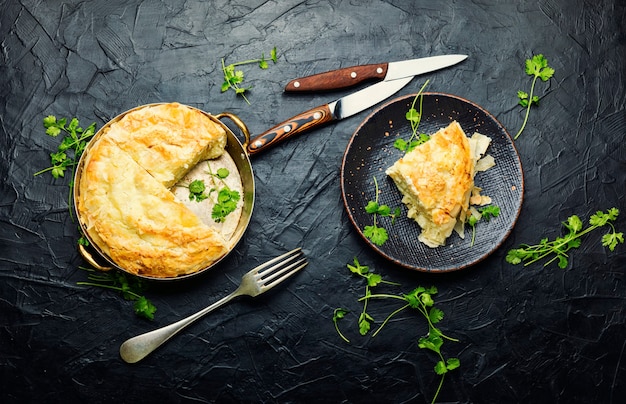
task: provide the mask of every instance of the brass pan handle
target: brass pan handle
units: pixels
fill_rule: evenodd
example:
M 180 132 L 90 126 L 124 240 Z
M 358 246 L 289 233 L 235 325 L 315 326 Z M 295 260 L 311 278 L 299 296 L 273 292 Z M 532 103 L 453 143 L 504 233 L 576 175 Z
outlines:
M 223 112 L 213 116 L 218 119 L 218 120 L 222 118 L 227 118 L 231 120 L 242 132 L 246 141 L 242 145 L 244 150 L 247 150 L 248 145 L 250 141 L 250 133 L 246 125 L 237 115 L 227 112 Z
M 79 252 L 85 261 L 87 261 L 91 266 L 100 271 L 104 272 L 109 271 L 113 269 L 113 267 L 109 266 L 103 266 L 98 263 L 93 257 L 91 254 L 84 245 L 80 244 L 79 243 L 78 248 Z

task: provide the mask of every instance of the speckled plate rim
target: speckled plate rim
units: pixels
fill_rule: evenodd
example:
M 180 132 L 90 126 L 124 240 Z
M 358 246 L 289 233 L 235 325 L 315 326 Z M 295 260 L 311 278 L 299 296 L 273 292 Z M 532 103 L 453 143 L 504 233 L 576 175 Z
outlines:
M 410 132 L 410 125 L 406 119 L 399 124 L 385 118 L 393 111 L 397 117 L 400 112 L 406 113 L 416 94 L 405 95 L 389 101 L 368 115 L 353 133 L 343 157 L 340 180 L 343 203 L 350 221 L 362 239 L 374 250 L 384 257 L 400 266 L 417 271 L 432 273 L 450 272 L 466 268 L 476 264 L 486 258 L 498 249 L 510 234 L 519 217 L 523 201 L 524 189 L 524 177 L 520 158 L 511 136 L 500 122 L 484 108 L 464 98 L 450 94 L 435 92 L 425 92 L 423 116 L 420 126 L 420 132 L 432 133 L 442 127 L 447 126 L 459 112 L 445 110 L 429 111 L 427 106 L 431 103 L 453 105 L 473 116 L 473 123 L 466 125 L 458 118 L 468 137 L 475 132 L 474 127 L 486 126 L 493 129 L 482 133 L 492 138 L 489 154 L 493 145 L 498 144 L 505 156 L 505 167 L 514 178 L 508 178 L 511 194 L 510 202 L 499 218 L 505 217 L 499 225 L 497 239 L 485 241 L 481 248 L 469 248 L 465 245 L 458 246 L 449 246 L 450 241 L 461 244 L 468 242 L 467 227 L 465 240 L 453 233 L 446 245 L 437 249 L 430 249 L 416 240 L 421 228 L 413 220 L 406 217 L 406 209 L 403 203 L 398 204 L 401 195 L 389 177 L 385 179 L 386 192 L 395 193 L 394 200 L 396 204 L 390 207 L 400 206 L 403 210 L 401 216 L 395 220 L 413 228 L 409 234 L 415 238 L 415 244 L 410 246 L 404 245 L 400 251 L 385 246 L 389 241 L 380 247 L 364 236 L 362 228 L 364 224 L 358 217 L 367 200 L 375 198 L 373 180 L 368 189 L 359 189 L 357 197 L 349 184 L 350 179 L 369 174 L 372 169 L 376 170 L 379 184 L 385 175 L 384 170 L 385 166 L 379 166 L 387 159 L 387 166 L 391 165 L 401 154 L 393 158 L 385 157 L 380 161 L 374 162 L 373 167 L 364 161 L 353 171 L 362 169 L 361 173 L 350 172 L 350 162 L 361 139 L 371 135 L 372 126 L 378 125 L 374 132 L 384 134 L 385 140 L 381 141 L 386 149 L 393 148 L 393 142 L 403 129 Z M 433 260 L 429 258 L 436 250 L 442 259 Z M 415 250 L 422 250 L 424 257 L 415 257 Z M 388 228 L 391 241 L 395 224 Z M 480 187 L 479 175 L 489 173 L 489 169 L 486 173 L 477 173 L 476 182 Z M 466 251 L 452 253 L 456 247 Z M 374 150 L 374 146 L 370 145 L 364 149 Z M 489 225 L 498 222 L 496 217 Z M 479 236 L 479 224 L 477 228 L 477 240 Z M 500 160 L 496 156 L 496 166 Z M 498 201 L 494 199 L 493 203 L 498 205 Z M 406 132 L 402 137 L 407 139 Z

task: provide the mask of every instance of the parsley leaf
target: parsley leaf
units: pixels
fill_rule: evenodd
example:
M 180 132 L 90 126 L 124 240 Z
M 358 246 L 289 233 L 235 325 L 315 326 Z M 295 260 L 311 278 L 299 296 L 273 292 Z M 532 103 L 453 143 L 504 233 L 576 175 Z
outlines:
M 617 232 L 613 223 L 616 219 L 619 213 L 618 208 L 610 208 L 606 212 L 598 211 L 589 218 L 589 225 L 585 228 L 581 219 L 576 215 L 571 215 L 563 225 L 568 231 L 565 235 L 558 237 L 551 241 L 546 238 L 540 240 L 539 244 L 531 245 L 523 244 L 517 248 L 509 250 L 505 258 L 508 263 L 515 265 L 522 263 L 526 266 L 546 258 L 551 257 L 544 265 L 545 267 L 556 260 L 559 268 L 565 269 L 569 262 L 568 257 L 568 253 L 570 249 L 578 248 L 582 244 L 581 237 L 592 231 L 601 227 L 609 227 L 609 232 L 603 235 L 601 241 L 603 246 L 608 247 L 610 251 L 614 251 L 618 244 L 624 243 L 624 236 L 622 232 Z
M 527 123 L 531 106 L 539 104 L 539 97 L 534 94 L 535 85 L 538 79 L 540 79 L 544 82 L 548 81 L 556 71 L 553 68 L 549 67 L 547 59 L 542 54 L 538 54 L 525 61 L 525 71 L 527 75 L 533 77 L 531 87 L 530 94 L 522 91 L 518 91 L 517 94 L 519 100 L 518 104 L 526 109 L 525 117 L 521 127 L 513 139 L 517 139 L 523 131 Z
M 421 121 L 422 114 L 423 92 L 429 81 L 428 79 L 418 92 L 414 98 L 410 109 L 406 112 L 405 117 L 411 124 L 412 134 L 408 141 L 401 138 L 396 139 L 394 143 L 394 147 L 402 151 L 409 152 L 418 146 L 424 143 L 430 139 L 430 136 L 423 133 L 418 135 L 417 130 Z M 419 111 L 414 107 L 419 98 Z
M 359 322 L 358 320 L 359 327 L 359 331 L 361 335 L 366 335 L 369 331 L 371 327 L 371 322 L 375 320 L 368 314 L 366 312 L 362 312 L 359 317 Z
M 35 173 L 34 176 L 40 175 L 46 172 L 50 172 L 54 179 L 64 178 L 67 169 L 71 168 L 71 179 L 74 175 L 74 170 L 88 142 L 96 132 L 96 124 L 94 123 L 85 128 L 81 128 L 78 118 L 72 118 L 68 124 L 67 118 L 62 118 L 58 120 L 56 116 L 50 115 L 43 119 L 43 124 L 46 135 L 50 136 L 55 138 L 64 133 L 65 134 L 55 153 L 50 153 L 50 166 Z M 72 217 L 72 200 L 73 182 L 69 182 L 68 202 L 70 217 Z
M 340 330 L 338 325 L 338 321 L 344 318 L 345 316 L 349 311 L 345 309 L 341 308 L 336 308 L 333 313 L 333 321 L 336 331 L 345 342 L 350 343 L 350 341 L 344 335 Z
M 532 59 L 527 59 L 525 62 L 525 71 L 527 75 L 532 76 L 539 78 L 544 82 L 549 80 L 553 75 L 555 71 L 554 69 L 548 66 L 548 60 L 541 54 L 533 55 Z
M 369 239 L 375 244 L 379 246 L 383 245 L 388 239 L 388 233 L 386 229 L 375 225 L 369 225 L 364 227 L 363 233 L 365 237 Z
M 208 198 L 208 195 L 204 193 L 206 189 L 205 185 L 204 180 L 194 180 L 188 185 L 189 191 L 189 200 L 192 201 L 200 202 Z
M 237 207 L 237 203 L 240 199 L 240 195 L 238 191 L 234 190 L 230 190 L 229 188 L 225 187 L 218 192 L 217 203 L 213 206 L 212 213 L 212 217 L 214 221 L 219 223 L 224 221 L 227 215 L 235 211 Z
M 496 205 L 489 205 L 477 209 L 479 216 L 479 218 L 473 214 L 471 214 L 467 217 L 466 222 L 472 229 L 472 236 L 470 246 L 473 246 L 475 242 L 476 230 L 476 225 L 480 219 L 484 219 L 488 221 L 492 218 L 498 217 L 500 213 L 500 208 Z
M 213 181 L 213 186 L 207 195 L 206 186 L 204 180 L 193 180 L 188 186 L 190 192 L 189 199 L 200 202 L 208 198 L 214 191 L 218 191 L 211 213 L 213 220 L 218 223 L 224 222 L 227 216 L 236 210 L 241 197 L 239 191 L 231 189 L 224 180 L 231 174 L 227 168 L 218 168 L 214 174 L 210 165 L 207 161 L 208 173 Z M 218 190 L 218 184 L 216 180 L 223 186 Z
M 366 335 L 371 331 L 372 326 L 375 321 L 372 315 L 367 311 L 369 302 L 373 299 L 393 299 L 404 303 L 404 305 L 390 313 L 371 337 L 375 337 L 391 319 L 399 313 L 408 308 L 414 309 L 421 313 L 427 323 L 428 333 L 418 339 L 418 348 L 429 350 L 435 353 L 438 357 L 433 371 L 441 377 L 437 390 L 431 402 L 435 402 L 443 385 L 444 377 L 446 373 L 459 367 L 461 361 L 457 358 L 444 358 L 441 349 L 445 341 L 459 342 L 457 339 L 447 336 L 435 325 L 444 319 L 444 312 L 435 306 L 434 296 L 439 292 L 435 286 L 427 287 L 419 286 L 407 294 L 391 294 L 381 293 L 373 294 L 372 290 L 381 284 L 400 285 L 383 280 L 381 276 L 372 272 L 368 266 L 362 265 L 355 256 L 352 264 L 346 264 L 351 273 L 366 279 L 365 294 L 357 300 L 364 303 L 358 318 L 358 326 L 359 334 Z M 338 319 L 342 319 L 347 312 L 347 309 L 337 308 L 333 313 L 333 320 L 337 332 L 344 341 L 349 342 L 347 338 L 342 334 L 337 326 Z
M 478 209 L 481 214 L 482 218 L 488 221 L 492 218 L 498 217 L 500 213 L 500 208 L 496 205 L 489 205 Z
M 226 65 L 223 57 L 221 61 L 224 80 L 221 86 L 221 92 L 225 92 L 231 89 L 238 95 L 242 96 L 246 102 L 250 105 L 249 101 L 244 93 L 253 87 L 241 87 L 240 84 L 242 84 L 244 80 L 244 71 L 236 69 L 239 66 L 249 64 L 258 64 L 259 68 L 264 69 L 268 69 L 269 65 L 264 53 L 261 58 L 248 60 L 243 61 Z M 270 53 L 270 60 L 277 64 L 277 51 L 275 46 Z
M 80 268 L 88 272 L 88 282 L 77 282 L 77 285 L 97 287 L 113 290 L 120 292 L 124 299 L 134 301 L 134 310 L 137 315 L 153 321 L 156 308 L 142 293 L 148 287 L 140 278 L 134 277 L 117 270 L 113 270 L 105 272 L 97 272 L 93 269 L 81 267 Z
M 385 217 L 391 217 L 394 224 L 395 218 L 399 216 L 401 211 L 400 208 L 396 208 L 392 211 L 388 205 L 380 205 L 378 201 L 379 189 L 376 177 L 374 177 L 375 191 L 375 200 L 370 200 L 365 207 L 366 212 L 373 215 L 373 224 L 364 226 L 363 235 L 375 244 L 379 246 L 383 245 L 388 239 L 388 233 L 385 228 L 378 226 L 378 216 Z

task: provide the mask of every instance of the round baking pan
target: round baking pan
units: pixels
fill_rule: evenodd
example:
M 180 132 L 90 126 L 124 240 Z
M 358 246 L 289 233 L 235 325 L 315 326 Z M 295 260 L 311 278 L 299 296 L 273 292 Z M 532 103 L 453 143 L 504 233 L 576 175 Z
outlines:
M 241 180 L 243 190 L 241 215 L 238 222 L 232 231 L 228 241 L 230 247 L 227 253 L 207 267 L 192 273 L 175 277 L 156 277 L 133 273 L 118 265 L 103 251 L 87 232 L 76 202 L 74 208 L 83 234 L 89 242 L 89 248 L 79 244 L 79 252 L 88 263 L 98 270 L 106 271 L 115 268 L 141 278 L 161 281 L 185 279 L 196 276 L 214 267 L 226 257 L 235 247 L 243 236 L 249 224 L 254 205 L 255 191 L 254 175 L 248 153 L 246 149 L 250 139 L 250 134 L 245 124 L 236 115 L 226 112 L 213 115 L 199 109 L 187 106 L 200 112 L 225 129 L 227 135 L 226 152 L 236 167 Z M 74 178 L 74 183 L 79 185 L 86 157 L 90 151 L 91 145 L 95 144 L 98 138 L 103 135 L 108 127 L 133 111 L 160 104 L 157 103 L 142 105 L 122 113 L 111 120 L 98 130 L 86 147 L 77 165 Z M 243 145 L 233 131 L 221 120 L 225 118 L 231 120 L 241 131 L 245 139 Z M 73 193 L 74 202 L 79 200 L 79 186 L 73 186 Z M 107 261 L 104 265 L 95 258 L 91 250 L 95 251 L 97 255 Z
M 484 172 L 477 172 L 474 184 L 482 189 L 482 194 L 492 198 L 492 203 L 500 208 L 499 216 L 488 221 L 482 220 L 476 224 L 475 240 L 472 244 L 472 230 L 466 225 L 463 239 L 454 231 L 443 247 L 431 248 L 418 241 L 420 227 L 414 220 L 407 217 L 407 208 L 402 202 L 402 195 L 391 178 L 384 171 L 405 154 L 393 146 L 396 139 L 408 140 L 413 132 L 410 123 L 406 118 L 407 111 L 411 108 L 415 94 L 394 99 L 370 114 L 355 131 L 346 149 L 341 168 L 341 186 L 344 205 L 351 222 L 367 244 L 381 255 L 402 266 L 419 271 L 436 273 L 462 269 L 481 261 L 496 250 L 510 233 L 519 215 L 523 198 L 524 184 L 521 163 L 512 139 L 503 126 L 487 111 L 474 103 L 454 95 L 439 93 L 424 93 L 419 133 L 431 134 L 457 120 L 468 137 L 477 132 L 492 138 L 488 151 L 495 159 L 496 165 Z M 377 225 L 386 229 L 390 238 L 381 245 L 376 245 L 363 234 L 364 228 L 373 224 L 373 216 L 365 211 L 366 204 L 377 199 L 374 176 L 378 185 L 378 203 L 387 205 L 393 210 L 397 207 L 401 207 L 401 215 L 393 220 L 388 217 L 377 217 Z M 415 107 L 419 111 L 419 101 Z

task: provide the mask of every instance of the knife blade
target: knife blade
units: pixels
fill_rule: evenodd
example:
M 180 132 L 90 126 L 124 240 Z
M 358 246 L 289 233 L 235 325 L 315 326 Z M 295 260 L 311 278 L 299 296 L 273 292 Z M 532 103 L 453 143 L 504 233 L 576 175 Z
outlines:
M 348 88 L 369 81 L 390 81 L 411 76 L 414 76 L 438 70 L 457 64 L 466 59 L 467 55 L 454 54 L 452 55 L 442 55 L 387 63 L 353 66 L 316 74 L 291 80 L 285 87 L 285 92 L 303 92 L 336 90 Z
M 275 144 L 294 136 L 331 122 L 347 118 L 372 106 L 384 100 L 397 92 L 412 80 L 413 76 L 375 84 L 326 104 L 321 105 L 301 113 L 281 123 L 252 139 L 246 147 L 250 155 L 260 152 Z

